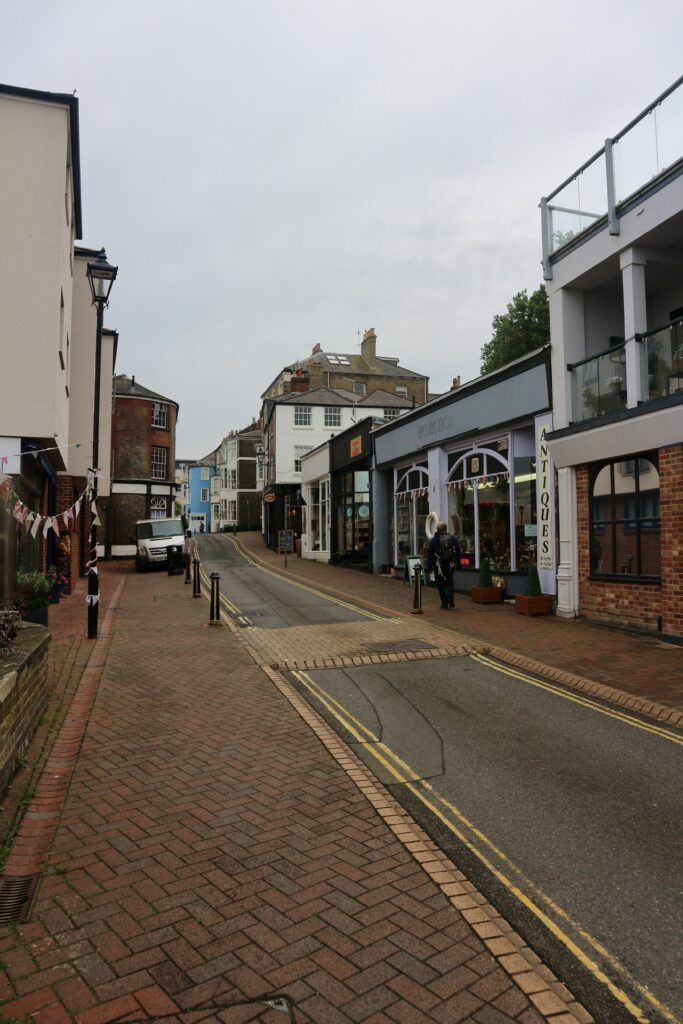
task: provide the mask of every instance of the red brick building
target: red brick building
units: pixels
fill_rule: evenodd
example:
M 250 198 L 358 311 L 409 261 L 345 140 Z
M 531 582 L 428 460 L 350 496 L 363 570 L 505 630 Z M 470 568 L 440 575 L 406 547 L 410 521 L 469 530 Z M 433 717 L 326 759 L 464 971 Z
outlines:
M 112 481 L 111 514 L 107 522 L 106 533 L 107 554 L 117 557 L 132 557 L 135 553 L 134 539 L 136 521 L 145 518 L 161 518 L 174 515 L 175 481 L 175 433 L 179 407 L 177 403 L 137 383 L 134 376 L 116 375 L 114 379 L 114 394 L 112 416 Z

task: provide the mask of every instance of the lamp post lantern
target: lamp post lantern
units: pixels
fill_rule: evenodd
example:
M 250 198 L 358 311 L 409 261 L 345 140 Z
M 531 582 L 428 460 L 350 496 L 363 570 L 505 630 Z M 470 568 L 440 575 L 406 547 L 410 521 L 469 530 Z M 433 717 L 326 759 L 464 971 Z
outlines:
M 104 247 L 96 260 L 87 264 L 87 276 L 92 296 L 92 303 L 96 308 L 97 317 L 95 363 L 95 376 L 92 467 L 93 473 L 92 501 L 96 500 L 98 491 L 99 433 L 101 362 L 103 318 L 104 309 L 108 306 L 110 292 L 117 275 L 118 268 L 108 263 Z M 91 530 L 88 577 L 88 639 L 97 639 L 98 629 L 99 581 L 97 562 L 97 526 L 93 524 Z

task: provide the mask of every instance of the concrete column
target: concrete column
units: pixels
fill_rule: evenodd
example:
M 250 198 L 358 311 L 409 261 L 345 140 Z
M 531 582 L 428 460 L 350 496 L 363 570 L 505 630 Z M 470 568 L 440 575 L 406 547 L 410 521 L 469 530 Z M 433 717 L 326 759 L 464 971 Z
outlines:
M 578 558 L 578 548 L 575 479 L 574 468 L 558 469 L 558 497 L 560 534 L 559 551 L 559 561 L 557 573 L 557 614 L 562 617 L 571 618 L 578 616 L 578 578 L 577 574 Z
M 635 340 L 634 335 L 647 331 L 647 318 L 645 273 L 646 257 L 636 249 L 630 248 L 620 254 L 620 266 L 622 277 L 624 312 L 624 325 L 626 341 L 625 349 L 627 384 L 627 407 L 634 409 L 644 396 L 641 357 L 641 344 Z
M 429 495 L 429 511 L 435 511 L 441 520 L 447 521 L 447 503 L 445 487 L 447 478 L 447 455 L 440 447 L 428 451 Z
M 572 421 L 572 377 L 566 365 L 582 360 L 586 355 L 583 292 L 575 289 L 563 288 L 549 294 L 551 345 L 551 362 L 553 394 L 553 420 L 555 429 L 563 428 Z

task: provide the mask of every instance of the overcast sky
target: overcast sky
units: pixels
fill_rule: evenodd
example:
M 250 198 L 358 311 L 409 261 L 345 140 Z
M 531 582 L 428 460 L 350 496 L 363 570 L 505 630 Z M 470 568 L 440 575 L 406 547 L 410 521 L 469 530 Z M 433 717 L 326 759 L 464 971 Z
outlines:
M 117 369 L 180 403 L 177 456 L 200 458 L 228 432 L 259 414 L 261 392 L 285 364 L 308 355 L 317 341 L 327 351 L 353 352 L 364 329 L 375 327 L 379 354 L 399 356 L 403 365 L 429 375 L 433 392 L 478 375 L 481 344 L 489 339 L 491 320 L 522 287 L 533 291 L 541 281 L 539 201 L 680 75 L 683 7 L 679 0 L 641 0 L 461 3 L 396 0 L 118 0 L 0 1 L 0 82 L 79 95 L 84 245 L 106 246 L 109 259 L 120 267 L 107 322 L 121 331 Z

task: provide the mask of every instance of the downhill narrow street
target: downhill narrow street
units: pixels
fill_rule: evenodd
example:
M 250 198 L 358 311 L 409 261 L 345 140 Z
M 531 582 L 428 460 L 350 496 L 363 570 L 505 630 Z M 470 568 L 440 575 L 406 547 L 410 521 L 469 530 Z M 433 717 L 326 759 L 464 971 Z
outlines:
M 247 561 L 228 536 L 201 537 L 199 544 L 206 572 L 219 571 L 227 615 L 254 634 L 262 657 L 282 658 L 282 641 L 266 631 L 305 624 L 327 626 L 326 640 L 295 630 L 300 660 L 322 643 L 322 654 L 337 658 L 334 668 L 289 671 L 289 680 L 429 832 L 562 976 L 575 982 L 600 1020 L 612 1020 L 611 1000 L 618 988 L 656 1020 L 667 1020 L 666 1008 L 683 1015 L 683 981 L 678 945 L 683 923 L 680 898 L 683 803 L 679 786 L 682 733 L 573 692 L 474 652 L 453 657 L 395 663 L 389 651 L 443 646 L 442 631 L 413 620 L 372 617 L 372 625 L 348 626 L 363 619 L 330 597 L 318 596 Z M 385 641 L 388 647 L 377 666 L 347 666 L 341 659 L 353 650 L 380 651 Z M 609 978 L 609 986 L 598 980 L 601 971 Z

